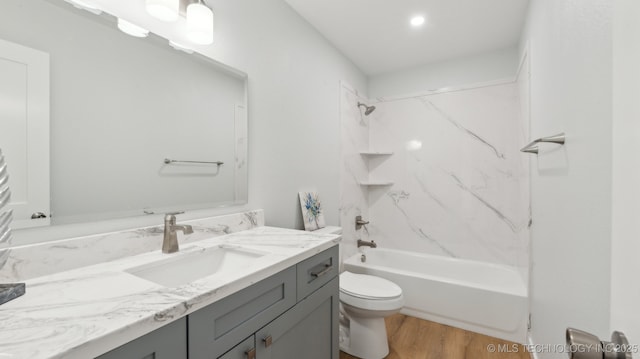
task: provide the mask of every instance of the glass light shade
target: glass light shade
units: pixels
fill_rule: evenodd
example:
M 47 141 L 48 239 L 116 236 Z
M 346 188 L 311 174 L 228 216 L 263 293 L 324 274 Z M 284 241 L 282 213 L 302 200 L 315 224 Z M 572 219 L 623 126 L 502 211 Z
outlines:
M 129 35 L 136 37 L 141 37 L 139 38 L 148 37 L 149 31 L 145 29 L 127 21 L 120 18 L 118 18 L 117 27 L 123 32 Z
M 180 0 L 146 0 L 146 11 L 152 16 L 160 20 L 168 22 L 172 22 L 177 20 L 179 16 L 179 12 Z
M 202 45 L 207 45 L 213 43 L 214 21 L 214 16 L 212 10 L 206 6 L 200 3 L 192 3 L 187 8 L 187 38 L 194 43 Z

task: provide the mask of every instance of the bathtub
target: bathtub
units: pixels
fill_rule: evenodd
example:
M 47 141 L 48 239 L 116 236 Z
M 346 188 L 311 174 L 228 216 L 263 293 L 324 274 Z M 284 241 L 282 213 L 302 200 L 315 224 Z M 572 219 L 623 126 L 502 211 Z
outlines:
M 391 280 L 402 288 L 406 304 L 400 313 L 487 335 L 524 344 L 526 340 L 528 312 L 527 288 L 521 276 L 515 268 L 506 266 L 466 260 L 380 248 L 365 250 L 366 262 L 361 262 L 361 252 L 345 260 L 344 269 L 355 273 L 370 274 Z

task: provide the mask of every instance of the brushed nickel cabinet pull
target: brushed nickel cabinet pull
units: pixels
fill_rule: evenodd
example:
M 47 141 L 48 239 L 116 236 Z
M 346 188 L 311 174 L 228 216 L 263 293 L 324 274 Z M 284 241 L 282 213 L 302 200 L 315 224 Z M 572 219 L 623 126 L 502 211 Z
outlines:
M 329 264 L 325 264 L 325 269 L 321 270 L 323 271 L 317 272 L 318 273 L 312 272 L 311 275 L 312 277 L 317 278 L 321 277 L 325 275 L 332 270 L 332 266 Z

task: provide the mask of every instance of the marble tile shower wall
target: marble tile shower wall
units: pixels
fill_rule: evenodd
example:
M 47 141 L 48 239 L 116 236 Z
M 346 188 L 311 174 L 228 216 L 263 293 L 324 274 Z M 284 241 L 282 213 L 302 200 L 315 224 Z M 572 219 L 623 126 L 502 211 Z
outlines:
M 524 118 L 520 96 L 526 93 L 527 83 L 519 82 L 501 83 L 399 99 L 378 99 L 376 111 L 366 118 L 357 108 L 358 96 L 345 85 L 342 92 L 342 206 L 341 219 L 344 232 L 343 239 L 346 245 L 355 244 L 356 239 L 367 236 L 367 232 L 357 233 L 351 225 L 356 214 L 362 214 L 371 221 L 368 236 L 383 247 L 514 266 L 520 268 L 525 278 L 528 266 L 529 208 L 528 156 L 518 152 L 528 138 L 528 120 Z M 389 156 L 360 156 L 361 149 L 394 152 Z M 361 186 L 357 183 L 361 180 L 394 182 L 389 186 Z M 343 251 L 348 255 L 355 252 L 354 246 Z
M 372 159 L 369 165 L 370 177 L 394 182 L 393 186 L 371 190 L 369 199 L 370 237 L 385 247 L 502 264 L 526 268 L 529 217 L 528 186 L 528 157 L 519 152 L 525 134 L 521 130 L 519 91 L 518 83 L 508 83 L 379 102 L 370 123 L 370 141 L 378 148 L 393 151 L 393 155 L 387 158 Z
M 361 215 L 365 220 L 369 218 L 369 212 L 368 191 L 358 183 L 369 178 L 368 169 L 366 161 L 359 152 L 369 148 L 369 127 L 370 117 L 364 116 L 357 106 L 358 102 L 368 102 L 362 98 L 349 85 L 342 83 L 341 88 L 341 98 L 340 102 L 341 114 L 341 157 L 340 180 L 340 221 L 343 232 L 341 246 L 341 257 L 346 258 L 357 252 L 356 245 L 357 239 L 368 240 L 368 233 L 363 229 L 355 230 L 355 217 Z

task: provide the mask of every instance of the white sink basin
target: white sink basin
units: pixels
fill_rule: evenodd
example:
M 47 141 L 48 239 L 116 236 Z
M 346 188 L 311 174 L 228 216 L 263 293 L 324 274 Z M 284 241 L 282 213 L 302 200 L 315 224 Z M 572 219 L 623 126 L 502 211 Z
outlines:
M 221 275 L 233 273 L 244 268 L 250 267 L 256 259 L 267 254 L 243 249 L 222 247 L 211 247 L 188 253 L 178 253 L 167 255 L 173 257 L 126 270 L 127 272 L 136 276 L 156 283 L 168 287 L 175 287 L 189 283 L 202 278 L 214 275 Z

